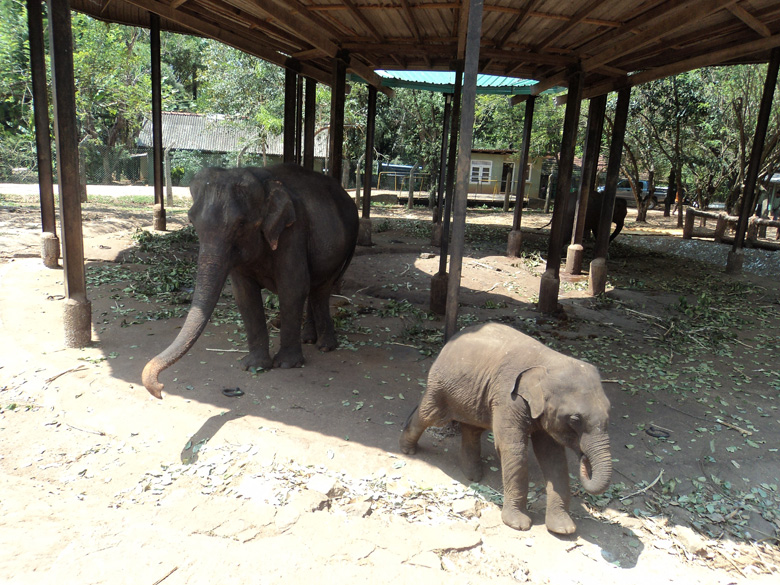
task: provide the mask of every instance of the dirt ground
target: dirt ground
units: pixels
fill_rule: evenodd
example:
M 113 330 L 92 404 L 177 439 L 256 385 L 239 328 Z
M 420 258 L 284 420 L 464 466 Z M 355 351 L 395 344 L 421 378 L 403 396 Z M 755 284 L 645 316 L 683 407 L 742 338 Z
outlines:
M 442 343 L 443 320 L 428 313 L 430 278 L 438 269 L 438 249 L 430 245 L 428 210 L 374 207 L 374 247 L 358 249 L 339 295 L 332 298 L 341 348 L 326 355 L 307 345 L 302 369 L 244 373 L 237 364 L 245 347 L 229 287 L 204 334 L 188 355 L 162 374 L 164 400 L 153 400 L 139 382 L 143 365 L 172 341 L 183 321 L 190 292 L 184 276 L 160 288 L 158 265 L 172 257 L 187 267 L 197 250 L 187 239 L 161 244 L 135 232 L 151 224 L 151 206 L 91 202 L 84 205 L 85 253 L 94 332 L 91 347 L 71 350 L 63 346 L 63 272 L 44 268 L 40 260 L 40 218 L 33 198 L 0 195 L 0 582 L 104 584 L 424 582 L 431 583 L 775 583 L 780 566 L 780 411 L 780 289 L 778 274 L 727 276 L 717 261 L 724 247 L 703 240 L 695 245 L 714 265 L 674 254 L 681 243 L 675 221 L 652 211 L 648 225 L 629 224 L 611 248 L 608 294 L 589 298 L 586 275 L 562 279 L 560 314 L 544 319 L 534 308 L 544 267 L 549 214 L 525 212 L 523 258 L 504 257 L 510 215 L 490 210 L 469 210 L 459 324 L 496 320 L 510 324 L 561 351 L 597 365 L 612 405 L 610 429 L 615 472 L 610 490 L 599 496 L 586 495 L 573 479 L 575 535 L 558 538 L 544 528 L 544 485 L 534 460 L 531 468 L 533 529 L 519 533 L 500 523 L 500 465 L 488 434 L 484 438 L 485 478 L 469 486 L 457 467 L 458 428 L 429 429 L 416 456 L 402 456 L 397 445 L 401 428 L 424 388 L 427 372 Z M 186 222 L 186 200 L 167 210 L 171 235 Z M 663 239 L 663 251 L 643 245 L 651 238 Z M 229 397 L 221 391 L 237 387 L 244 395 Z

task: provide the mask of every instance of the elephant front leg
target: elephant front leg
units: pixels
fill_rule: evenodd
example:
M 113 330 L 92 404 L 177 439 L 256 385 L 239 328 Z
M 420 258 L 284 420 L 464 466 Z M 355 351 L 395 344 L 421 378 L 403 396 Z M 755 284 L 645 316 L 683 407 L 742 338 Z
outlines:
M 242 367 L 246 370 L 252 368 L 270 369 L 273 364 L 269 351 L 269 340 L 263 303 L 262 288 L 254 279 L 233 272 L 231 276 L 233 291 L 247 334 L 249 354 L 240 360 Z
M 496 425 L 494 429 L 495 444 L 500 458 L 504 491 L 504 502 L 502 512 L 502 519 L 505 524 L 513 529 L 525 531 L 531 529 L 532 521 L 527 512 L 528 474 L 528 436 L 523 430 L 515 428 Z
M 481 458 L 481 436 L 485 429 L 460 422 L 462 437 L 460 455 L 460 466 L 466 478 L 473 482 L 477 482 L 481 480 L 483 473 Z
M 570 496 L 570 488 L 565 448 L 544 432 L 537 432 L 532 437 L 534 452 L 541 468 L 546 481 L 546 525 L 549 531 L 558 534 L 571 534 L 575 532 L 576 526 L 569 514 Z
M 304 363 L 304 359 L 301 344 L 301 327 L 303 316 L 303 309 L 306 299 L 306 293 L 301 291 L 307 290 L 308 286 L 299 290 L 300 284 L 296 285 L 280 283 L 279 288 L 280 312 L 280 348 L 273 359 L 273 366 L 281 369 L 301 367 Z

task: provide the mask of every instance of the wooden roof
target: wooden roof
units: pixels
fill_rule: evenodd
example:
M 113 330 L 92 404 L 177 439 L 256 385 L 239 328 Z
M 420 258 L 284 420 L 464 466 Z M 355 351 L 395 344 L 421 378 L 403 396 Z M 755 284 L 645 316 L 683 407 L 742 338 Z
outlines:
M 771 48 L 780 46 L 780 0 L 484 0 L 479 73 L 537 79 L 534 93 L 565 83 L 572 68 L 582 67 L 586 74 L 584 93 L 587 97 L 704 66 L 768 61 Z M 106 21 L 149 27 L 149 10 L 160 15 L 162 29 L 213 38 L 279 65 L 292 68 L 323 83 L 330 84 L 334 56 L 346 59 L 349 71 L 380 87 L 381 81 L 374 70 L 453 70 L 453 62 L 464 57 L 468 1 L 420 0 L 71 0 L 72 8 Z

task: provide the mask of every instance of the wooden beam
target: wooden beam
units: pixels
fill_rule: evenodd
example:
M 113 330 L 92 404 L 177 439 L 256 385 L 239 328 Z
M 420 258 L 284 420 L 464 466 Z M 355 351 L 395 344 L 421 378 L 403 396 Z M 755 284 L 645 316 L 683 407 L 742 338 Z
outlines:
M 367 18 L 362 13 L 351 0 L 342 0 L 342 1 L 354 18 L 360 22 L 370 33 L 374 38 L 376 40 L 381 42 L 383 40 L 383 36 Z
M 267 49 L 258 44 L 256 40 L 231 31 L 235 31 L 235 27 L 220 26 L 220 19 L 213 19 L 219 24 L 211 24 L 198 17 L 172 9 L 167 5 L 157 0 L 124 0 L 128 3 L 157 14 L 173 22 L 190 29 L 193 33 L 211 38 L 269 62 L 284 67 L 288 62 L 289 57 L 274 50 Z M 327 85 L 331 84 L 331 76 L 320 68 L 301 63 L 300 72 L 305 75 Z
M 413 13 L 412 12 L 409 5 L 408 0 L 401 0 L 402 8 L 407 20 L 407 24 L 409 27 L 412 34 L 417 42 L 421 42 L 421 36 L 420 31 Z
M 583 22 L 592 11 L 603 3 L 603 0 L 591 0 L 590 3 L 586 4 L 571 17 L 566 24 L 556 29 L 538 44 L 533 48 L 538 51 L 545 48 Z
M 753 15 L 740 4 L 736 4 L 728 8 L 731 13 L 756 32 L 763 37 L 770 37 L 772 33 L 768 27 Z
M 173 0 L 170 4 L 171 8 L 174 9 L 178 9 L 181 5 L 185 4 L 188 0 Z
M 752 41 L 739 46 L 713 51 L 660 67 L 646 70 L 632 75 L 591 86 L 586 89 L 584 97 L 593 97 L 625 87 L 631 87 L 703 67 L 714 66 L 729 60 L 736 59 L 740 57 L 765 51 L 780 46 L 780 34 L 768 38 Z
M 583 60 L 583 68 L 586 72 L 608 63 L 631 52 L 635 52 L 644 47 L 661 42 L 666 35 L 682 27 L 688 26 L 691 21 L 703 18 L 737 1 L 735 0 L 705 0 L 703 1 L 679 6 L 660 15 L 656 18 L 639 27 L 632 26 L 632 22 L 627 24 L 623 34 L 629 29 L 638 31 L 629 38 L 613 44 L 611 47 L 603 47 L 591 57 Z
M 507 24 L 501 32 L 497 35 L 499 39 L 497 45 L 499 48 L 503 46 L 513 34 L 520 30 L 523 24 L 528 18 L 530 13 L 542 0 L 529 0 L 525 6 L 518 12 L 515 18 Z
M 453 31 L 454 35 L 457 39 L 457 60 L 462 61 L 465 59 L 466 40 L 470 5 L 470 0 L 462 0 L 458 16 L 455 21 L 457 24 L 457 28 Z

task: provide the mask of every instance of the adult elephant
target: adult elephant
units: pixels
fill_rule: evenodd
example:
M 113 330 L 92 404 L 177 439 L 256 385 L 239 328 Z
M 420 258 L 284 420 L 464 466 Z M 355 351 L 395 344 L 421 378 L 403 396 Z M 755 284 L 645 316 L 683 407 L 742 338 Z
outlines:
M 591 193 L 588 199 L 588 204 L 585 222 L 585 236 L 592 232 L 594 239 L 597 238 L 601 209 L 604 198 L 604 193 L 600 191 L 596 191 Z M 622 198 L 616 198 L 613 210 L 612 221 L 616 226 L 609 239 L 610 243 L 622 231 L 627 213 L 627 201 Z
M 400 438 L 400 450 L 412 455 L 424 430 L 431 426 L 443 426 L 453 419 L 460 422 L 462 433 L 460 467 L 470 481 L 479 481 L 482 475 L 481 460 L 481 434 L 492 428 L 496 449 L 500 458 L 504 491 L 503 522 L 511 527 L 520 530 L 528 530 L 532 524 L 527 512 L 528 477 L 528 448 L 531 443 L 547 484 L 546 526 L 550 532 L 565 534 L 573 533 L 576 527 L 569 514 L 570 491 L 566 447 L 575 452 L 580 460 L 580 478 L 583 488 L 591 493 L 601 493 L 609 486 L 612 469 L 608 432 L 610 404 L 603 390 L 598 372 L 594 366 L 552 350 L 534 339 L 508 326 L 496 323 L 488 323 L 463 329 L 446 344 L 430 369 L 426 389 L 419 406 L 409 417 Z
M 603 192 L 597 191 L 591 193 L 588 199 L 588 204 L 585 219 L 583 237 L 587 237 L 592 234 L 594 239 L 597 238 L 601 209 L 604 197 Z M 612 216 L 612 222 L 616 225 L 615 229 L 610 236 L 610 242 L 619 235 L 623 228 L 627 214 L 627 203 L 625 199 L 620 198 L 616 198 Z M 564 234 L 564 245 L 571 243 L 573 226 L 568 226 Z
M 159 374 L 187 353 L 204 330 L 229 274 L 234 294 L 247 334 L 249 354 L 242 359 L 243 368 L 300 367 L 303 363 L 301 327 L 304 305 L 308 296 L 308 312 L 303 334 L 304 341 L 317 343 L 320 350 L 327 351 L 336 348 L 336 337 L 329 309 L 329 298 L 332 288 L 345 272 L 353 255 L 358 229 L 357 209 L 351 199 L 335 179 L 291 164 L 265 168 L 205 168 L 195 176 L 190 186 L 193 202 L 188 214 L 200 241 L 195 287 L 191 308 L 179 334 L 169 347 L 146 364 L 142 376 L 144 385 L 153 396 L 160 398 L 163 385 L 158 381 Z M 262 288 L 279 294 L 280 316 L 280 348 L 272 360 L 269 353 L 269 342 L 262 296 Z

